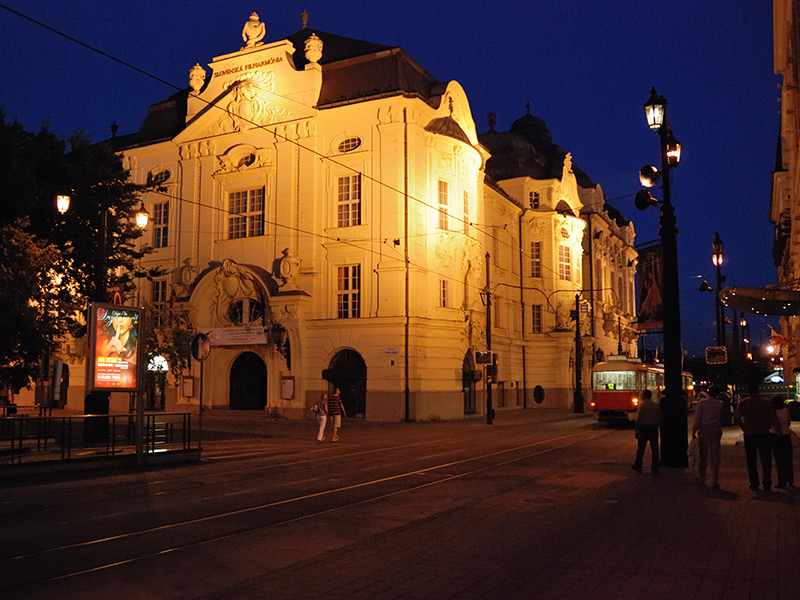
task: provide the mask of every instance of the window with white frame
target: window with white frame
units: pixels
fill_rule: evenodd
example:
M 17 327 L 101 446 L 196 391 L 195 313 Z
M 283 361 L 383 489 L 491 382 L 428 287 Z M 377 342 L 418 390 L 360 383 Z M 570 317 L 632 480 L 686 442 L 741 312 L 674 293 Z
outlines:
M 448 308 L 450 306 L 449 289 L 449 281 L 446 279 L 440 279 L 439 286 L 439 292 L 440 290 L 439 299 L 439 303 L 440 307 L 444 308 Z
M 438 204 L 439 208 L 438 219 L 438 228 L 442 230 L 449 230 L 448 217 L 448 182 L 439 180 L 438 184 Z
M 568 244 L 559 244 L 558 253 L 558 257 L 559 279 L 566 281 L 572 281 L 571 249 Z
M 169 211 L 169 202 L 154 203 L 152 216 L 153 238 L 153 247 L 156 248 L 168 247 L 168 233 Z
M 346 266 L 339 266 L 337 272 L 337 314 L 339 319 L 350 318 L 360 318 L 361 308 L 360 296 L 361 288 L 361 265 L 348 265 Z
M 542 305 L 532 305 L 531 310 L 531 329 L 532 333 L 543 333 L 542 312 Z
M 168 296 L 168 283 L 166 279 L 156 279 L 152 281 L 151 294 L 151 302 L 156 307 L 155 316 L 155 322 L 157 326 L 162 326 L 163 311 L 161 310 L 167 306 Z
M 228 239 L 234 239 L 261 236 L 264 232 L 264 187 L 254 189 L 230 192 L 228 198 Z
M 506 328 L 504 316 L 505 312 L 504 309 L 503 302 L 500 298 L 495 296 L 493 300 L 494 312 L 494 325 L 498 328 Z
M 542 268 L 541 245 L 541 241 L 533 241 L 530 245 L 530 276 L 538 278 L 542 277 Z
M 361 224 L 361 173 L 357 174 L 344 176 L 338 178 L 337 192 L 337 227 L 343 227 L 357 226 Z
M 465 235 L 469 235 L 469 195 L 468 191 L 464 190 L 463 195 L 463 232 Z
M 239 325 L 245 325 L 251 323 L 256 323 L 260 321 L 264 314 L 263 305 L 259 301 L 248 298 L 235 300 L 228 305 L 227 316 L 231 323 Z
M 167 283 L 167 279 L 156 279 L 152 281 L 152 289 L 151 300 L 154 305 L 164 305 L 168 300 Z

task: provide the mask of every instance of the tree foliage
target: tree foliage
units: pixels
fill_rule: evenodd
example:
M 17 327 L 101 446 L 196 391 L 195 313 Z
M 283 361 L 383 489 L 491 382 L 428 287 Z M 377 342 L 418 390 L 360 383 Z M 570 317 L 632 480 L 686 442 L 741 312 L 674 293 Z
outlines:
M 133 221 L 142 195 L 150 187 L 132 183 L 120 157 L 105 143 L 93 144 L 78 131 L 68 141 L 51 132 L 46 122 L 37 134 L 29 132 L 17 121 L 8 122 L 0 109 L 0 226 L 2 230 L 2 280 L 0 284 L 0 306 L 16 337 L 4 336 L 0 351 L 0 375 L 7 384 L 12 376 L 15 388 L 41 378 L 33 363 L 67 334 L 80 338 L 85 332 L 85 313 L 89 300 L 102 300 L 103 281 L 109 286 L 120 285 L 127 291 L 133 290 L 138 260 L 151 251 L 148 247 L 137 249 L 136 241 L 142 234 Z M 71 196 L 70 208 L 63 216 L 57 211 L 54 200 L 59 193 Z M 61 282 L 54 289 L 50 282 Z
M 26 387 L 30 380 L 39 378 L 43 354 L 54 350 L 57 342 L 69 328 L 81 303 L 77 291 L 76 282 L 70 277 L 69 254 L 42 240 L 38 239 L 27 231 L 28 224 L 23 218 L 13 224 L 0 226 L 0 332 L 0 381 L 14 388 Z

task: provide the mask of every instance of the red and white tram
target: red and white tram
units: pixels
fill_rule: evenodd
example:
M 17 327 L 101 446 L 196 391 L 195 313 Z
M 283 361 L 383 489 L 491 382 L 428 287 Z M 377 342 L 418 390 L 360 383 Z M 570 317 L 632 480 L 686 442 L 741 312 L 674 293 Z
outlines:
M 640 359 L 611 355 L 606 361 L 595 364 L 592 371 L 592 395 L 590 406 L 598 421 L 625 420 L 634 420 L 641 395 L 645 389 L 650 389 L 657 402 L 664 388 L 664 365 L 644 364 Z M 694 402 L 693 378 L 689 372 L 682 372 L 682 387 L 686 396 L 687 406 L 692 406 Z

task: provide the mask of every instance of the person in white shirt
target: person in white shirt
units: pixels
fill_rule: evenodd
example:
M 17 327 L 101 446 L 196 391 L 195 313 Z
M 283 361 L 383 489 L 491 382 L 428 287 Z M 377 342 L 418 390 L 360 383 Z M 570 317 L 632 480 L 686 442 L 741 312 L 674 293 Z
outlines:
M 698 438 L 699 448 L 699 459 L 697 463 L 697 479 L 701 485 L 705 485 L 706 471 L 710 469 L 710 484 L 712 488 L 719 488 L 718 477 L 719 471 L 722 430 L 723 401 L 718 398 L 720 391 L 717 386 L 711 386 L 707 393 L 701 392 L 695 409 L 692 436 Z

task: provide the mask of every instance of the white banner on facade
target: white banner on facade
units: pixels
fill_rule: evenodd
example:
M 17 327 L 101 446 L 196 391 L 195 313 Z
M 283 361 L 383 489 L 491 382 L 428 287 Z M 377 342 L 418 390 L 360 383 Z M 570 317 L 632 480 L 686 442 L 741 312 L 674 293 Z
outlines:
M 229 327 L 227 328 L 213 328 L 208 331 L 208 335 L 212 346 L 231 346 L 248 345 L 267 344 L 268 342 L 266 331 L 263 327 Z

